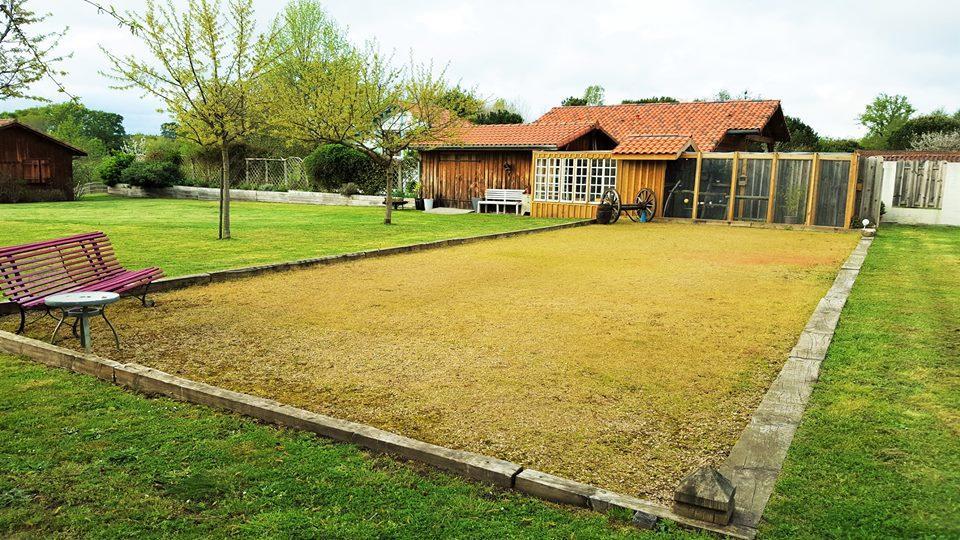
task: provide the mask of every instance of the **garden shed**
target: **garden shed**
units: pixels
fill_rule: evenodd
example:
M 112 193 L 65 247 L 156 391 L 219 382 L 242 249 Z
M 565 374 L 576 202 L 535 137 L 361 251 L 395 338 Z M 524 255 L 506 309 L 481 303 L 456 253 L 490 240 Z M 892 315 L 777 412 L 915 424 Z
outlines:
M 421 179 L 425 197 L 439 199 L 443 205 L 465 207 L 490 188 L 524 189 L 530 196 L 532 217 L 594 218 L 602 191 L 614 186 L 628 202 L 644 187 L 655 192 L 658 203 L 657 215 L 704 220 L 751 221 L 836 227 L 849 226 L 856 190 L 856 161 L 852 154 L 772 153 L 776 142 L 789 140 L 789 134 L 779 100 L 743 100 L 737 101 L 555 107 L 530 125 L 462 125 L 445 140 L 421 145 Z
M 73 159 L 87 155 L 84 151 L 12 119 L 0 120 L 0 202 L 21 202 L 70 200 L 74 198 Z

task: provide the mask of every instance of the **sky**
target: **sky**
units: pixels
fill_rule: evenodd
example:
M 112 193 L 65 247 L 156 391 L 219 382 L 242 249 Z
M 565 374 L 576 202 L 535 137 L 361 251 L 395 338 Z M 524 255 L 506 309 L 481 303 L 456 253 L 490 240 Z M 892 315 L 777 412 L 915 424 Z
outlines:
M 531 121 L 569 95 L 581 95 L 586 86 L 596 84 L 606 89 L 606 104 L 626 99 L 665 95 L 684 100 L 711 97 L 720 89 L 782 101 L 785 114 L 799 117 L 825 137 L 859 137 L 866 131 L 857 122 L 858 113 L 880 92 L 904 94 L 921 113 L 943 107 L 952 112 L 960 108 L 960 42 L 955 25 L 960 21 L 960 2 L 917 0 L 909 2 L 880 0 L 859 2 L 647 1 L 603 0 L 582 1 L 412 0 L 401 2 L 362 0 L 329 0 L 323 4 L 331 15 L 346 28 L 356 44 L 372 38 L 402 61 L 410 56 L 446 68 L 447 77 L 491 99 L 501 97 L 518 105 L 525 118 Z M 72 55 L 61 65 L 68 73 L 62 81 L 86 106 L 123 114 L 128 133 L 156 133 L 167 118 L 159 104 L 136 91 L 115 89 L 101 73 L 110 67 L 99 47 L 137 54 L 143 50 L 129 31 L 81 0 L 29 0 L 29 4 L 36 12 L 51 12 L 46 29 L 69 27 L 59 52 Z M 282 0 L 255 0 L 258 20 L 265 28 L 283 7 Z M 59 99 L 52 84 L 43 81 L 32 90 L 38 95 Z M 0 111 L 35 105 L 25 100 L 0 101 Z M 140 0 L 114 1 L 117 8 L 139 10 L 145 3 Z

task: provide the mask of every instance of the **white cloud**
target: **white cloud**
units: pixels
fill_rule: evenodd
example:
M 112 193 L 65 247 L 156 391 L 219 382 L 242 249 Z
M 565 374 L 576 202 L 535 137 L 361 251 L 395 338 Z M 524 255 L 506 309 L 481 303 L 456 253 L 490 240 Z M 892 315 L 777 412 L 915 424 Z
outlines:
M 786 113 L 801 117 L 824 135 L 849 136 L 862 134 L 855 117 L 878 92 L 907 94 L 920 111 L 960 108 L 960 40 L 956 40 L 955 21 L 960 20 L 960 4 L 918 0 L 906 7 L 900 2 L 804 2 L 801 10 L 796 3 L 696 1 L 642 2 L 623 0 L 507 2 L 502 0 L 449 2 L 437 0 L 390 2 L 378 0 L 329 0 L 325 5 L 336 19 L 349 27 L 355 42 L 373 38 L 403 59 L 411 50 L 417 58 L 448 65 L 449 76 L 488 95 L 524 103 L 527 118 L 538 116 L 566 96 L 580 93 L 590 83 L 605 86 L 608 102 L 654 95 L 669 95 L 684 99 L 703 98 L 722 88 L 781 99 Z M 72 26 L 63 47 L 75 53 L 65 66 L 70 72 L 65 82 L 90 106 L 123 113 L 129 131 L 156 132 L 164 119 L 156 103 L 132 91 L 113 90 L 98 71 L 108 68 L 97 44 L 119 51 L 141 51 L 126 31 L 85 4 L 50 0 L 33 0 L 36 10 L 53 12 L 51 24 Z M 268 22 L 283 6 L 275 0 L 255 0 L 261 22 Z M 54 98 L 50 84 L 40 84 L 36 90 Z M 25 105 L 18 101 L 0 104 L 5 110 Z M 143 5 L 140 0 L 123 4 L 133 10 Z

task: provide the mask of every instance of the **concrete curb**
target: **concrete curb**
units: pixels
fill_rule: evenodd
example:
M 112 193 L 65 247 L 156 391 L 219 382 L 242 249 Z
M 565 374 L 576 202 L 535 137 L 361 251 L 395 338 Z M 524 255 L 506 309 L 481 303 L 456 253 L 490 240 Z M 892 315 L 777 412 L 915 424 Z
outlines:
M 233 391 L 176 376 L 134 363 L 126 364 L 60 347 L 0 330 L 0 352 L 29 357 L 39 363 L 95 377 L 144 394 L 164 396 L 182 401 L 242 414 L 261 421 L 310 432 L 330 439 L 353 444 L 375 452 L 389 454 L 405 460 L 417 461 L 469 479 L 486 483 L 505 489 L 513 489 L 541 499 L 602 512 L 618 509 L 633 513 L 633 524 L 645 528 L 653 528 L 660 519 L 672 520 L 687 528 L 709 531 L 731 537 L 749 539 L 754 537 L 754 529 L 737 525 L 720 526 L 679 516 L 666 506 L 523 467 L 518 464 L 492 457 L 431 444 L 367 425 L 335 418 L 282 404 L 275 401 Z
M 874 238 L 864 237 L 841 267 L 832 286 L 818 304 L 777 378 L 768 391 L 719 471 L 736 486 L 735 510 L 731 524 L 756 530 L 771 495 L 796 430 L 800 423 L 840 318 L 841 313 Z
M 292 261 L 251 266 L 161 279 L 151 283 L 150 292 L 166 292 L 196 286 L 276 272 L 307 268 L 316 266 L 346 263 L 363 258 L 373 258 L 460 245 L 483 241 L 575 228 L 595 223 L 595 220 L 582 220 L 572 222 L 507 232 L 448 239 L 340 254 Z M 18 313 L 18 309 L 13 302 L 0 302 L 0 316 Z

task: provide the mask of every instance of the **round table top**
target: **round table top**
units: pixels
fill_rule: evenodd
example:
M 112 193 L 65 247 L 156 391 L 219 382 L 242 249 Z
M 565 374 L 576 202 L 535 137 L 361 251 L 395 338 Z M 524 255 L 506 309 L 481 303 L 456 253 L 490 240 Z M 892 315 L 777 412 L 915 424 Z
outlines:
M 119 297 L 118 293 L 108 292 L 90 291 L 88 292 L 76 292 L 53 295 L 45 299 L 45 305 L 53 307 L 73 307 L 100 306 L 109 304 L 117 301 Z

